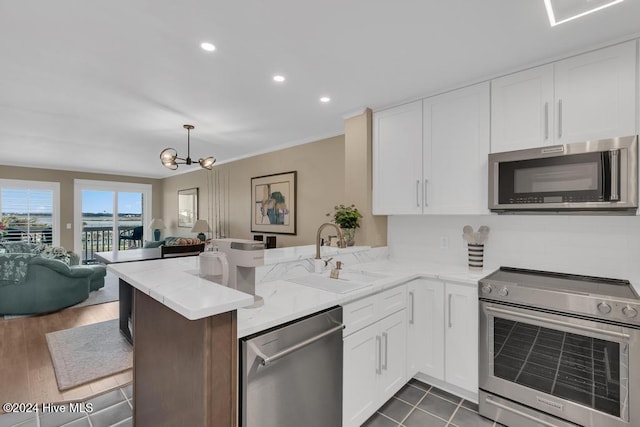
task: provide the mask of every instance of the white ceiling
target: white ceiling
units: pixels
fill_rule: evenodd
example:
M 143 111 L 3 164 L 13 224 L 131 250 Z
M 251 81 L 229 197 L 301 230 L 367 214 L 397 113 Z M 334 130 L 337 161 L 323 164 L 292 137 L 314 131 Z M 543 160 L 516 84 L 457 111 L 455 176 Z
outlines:
M 319 1 L 265 0 L 116 0 L 102 1 L 70 0 L 0 0 L 0 164 L 99 172 L 163 178 L 198 166 L 181 166 L 175 173 L 161 166 L 158 153 L 165 147 L 174 147 L 182 157 L 186 152 L 185 122 L 193 124 L 191 157 L 217 156 L 219 162 L 343 133 L 343 116 L 362 107 L 379 108 L 476 81 L 553 58 L 640 33 L 640 0 L 631 0 L 551 29 L 542 0 L 325 0 Z M 198 44 L 208 40 L 218 47 L 214 53 L 205 53 Z M 284 84 L 274 83 L 271 77 L 278 72 L 288 77 Z M 326 94 L 333 100 L 328 104 L 320 104 L 319 97 Z

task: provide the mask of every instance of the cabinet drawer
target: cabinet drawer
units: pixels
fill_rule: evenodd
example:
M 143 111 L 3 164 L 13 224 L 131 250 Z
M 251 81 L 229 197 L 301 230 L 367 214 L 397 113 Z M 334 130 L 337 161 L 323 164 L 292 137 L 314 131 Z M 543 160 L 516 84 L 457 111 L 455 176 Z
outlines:
M 377 320 L 376 307 L 377 295 L 373 295 L 343 306 L 343 322 L 345 326 L 343 332 L 343 336 L 346 336 L 371 324 Z
M 403 285 L 382 292 L 376 295 L 378 298 L 377 302 L 378 306 L 378 319 L 383 318 L 400 310 L 406 307 L 407 295 L 407 285 Z
M 347 304 L 343 306 L 343 322 L 345 326 L 343 333 L 345 337 L 381 319 L 406 307 L 407 294 L 406 285 L 401 285 L 396 287 Z

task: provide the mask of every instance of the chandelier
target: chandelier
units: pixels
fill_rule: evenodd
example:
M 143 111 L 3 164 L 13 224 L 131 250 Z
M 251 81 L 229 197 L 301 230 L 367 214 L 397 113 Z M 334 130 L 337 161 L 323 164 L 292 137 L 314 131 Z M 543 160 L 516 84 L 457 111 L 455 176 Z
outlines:
M 188 144 L 187 151 L 187 158 L 181 158 L 177 156 L 177 151 L 173 148 L 165 148 L 160 154 L 160 158 L 163 165 L 167 168 L 172 170 L 176 170 L 179 164 L 183 164 L 190 165 L 195 163 L 190 157 L 190 130 L 194 129 L 194 125 L 186 124 L 182 127 L 186 129 L 188 134 L 187 139 Z M 197 162 L 204 169 L 212 170 L 213 166 L 216 161 L 215 157 L 208 157 L 204 158 L 200 158 Z

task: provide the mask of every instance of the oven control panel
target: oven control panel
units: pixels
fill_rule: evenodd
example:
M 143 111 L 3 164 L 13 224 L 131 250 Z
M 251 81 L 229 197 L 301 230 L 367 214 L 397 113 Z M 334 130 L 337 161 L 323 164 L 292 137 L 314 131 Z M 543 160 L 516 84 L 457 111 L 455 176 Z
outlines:
M 550 289 L 532 288 L 513 283 L 508 283 L 483 279 L 479 282 L 478 295 L 480 299 L 501 302 L 506 302 L 554 310 L 561 312 L 574 313 L 596 318 L 636 325 L 640 326 L 640 300 L 610 298 L 582 293 Z

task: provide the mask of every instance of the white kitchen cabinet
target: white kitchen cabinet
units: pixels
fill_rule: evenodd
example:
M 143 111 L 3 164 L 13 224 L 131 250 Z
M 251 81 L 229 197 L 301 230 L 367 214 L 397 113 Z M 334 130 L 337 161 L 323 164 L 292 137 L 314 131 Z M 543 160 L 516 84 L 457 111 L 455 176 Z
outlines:
M 637 134 L 636 115 L 636 85 L 637 49 L 635 40 L 495 79 L 491 83 L 491 152 L 517 150 L 552 144 L 561 144 L 589 140 Z
M 491 152 L 499 152 L 523 149 L 544 145 L 551 142 L 553 129 L 554 105 L 553 78 L 553 65 L 549 64 L 495 79 L 491 83 Z
M 487 214 L 487 165 L 490 146 L 490 96 L 489 83 L 485 82 L 429 98 L 423 100 L 423 177 L 424 181 L 423 212 L 433 214 Z
M 343 344 L 343 426 L 359 426 L 406 383 L 407 337 L 407 322 L 405 310 L 406 302 L 406 286 L 402 285 L 344 306 L 344 312 L 350 314 L 344 317 L 345 326 Z M 397 306 L 398 297 L 405 302 L 394 313 L 387 315 L 388 306 Z M 371 319 L 371 323 L 363 327 L 362 319 Z M 351 323 L 363 328 L 358 330 Z
M 635 40 L 557 62 L 555 66 L 556 127 L 555 143 L 568 143 L 587 140 L 632 135 L 636 134 L 636 79 L 637 49 Z
M 463 214 L 486 213 L 486 168 L 490 140 L 489 136 L 490 110 L 489 82 L 476 85 L 379 112 L 374 113 L 373 144 L 373 214 Z
M 408 283 L 407 324 L 407 377 L 411 378 L 420 372 L 444 381 L 444 290 L 445 286 L 442 282 L 424 279 L 417 279 Z
M 478 384 L 478 309 L 477 286 L 458 284 L 447 282 L 446 287 L 446 294 L 445 317 L 446 321 L 445 344 L 446 361 L 445 366 L 445 381 L 473 393 L 477 392 Z
M 422 214 L 422 100 L 374 113 L 373 121 L 373 203 L 372 210 L 374 214 Z
M 478 310 L 477 285 L 461 284 L 430 279 L 418 279 L 408 283 L 407 332 L 407 377 L 410 378 L 419 373 L 467 391 L 472 395 L 477 393 L 478 379 Z
M 381 339 L 380 384 L 379 383 L 380 395 L 379 404 L 381 405 L 402 388 L 407 381 L 406 372 L 407 342 L 407 335 L 406 312 L 403 310 L 381 320 L 378 324 Z
M 350 335 L 343 340 L 343 426 L 359 426 L 378 409 L 378 384 L 379 380 L 378 365 L 379 350 L 381 343 L 376 323 Z

